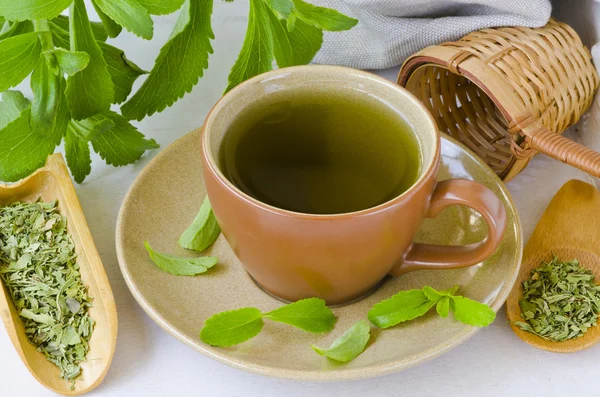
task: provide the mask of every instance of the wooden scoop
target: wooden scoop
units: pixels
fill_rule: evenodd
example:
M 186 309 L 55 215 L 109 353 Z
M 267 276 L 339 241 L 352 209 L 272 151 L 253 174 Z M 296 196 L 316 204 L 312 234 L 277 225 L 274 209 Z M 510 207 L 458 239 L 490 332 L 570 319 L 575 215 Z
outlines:
M 40 198 L 47 202 L 58 200 L 58 207 L 61 214 L 67 217 L 67 227 L 75 245 L 83 283 L 88 287 L 88 292 L 92 299 L 93 306 L 89 310 L 89 314 L 96 322 L 89 344 L 90 349 L 87 355 L 88 361 L 81 363 L 82 373 L 75 383 L 74 390 L 71 390 L 71 382 L 60 378 L 60 372 L 57 366 L 47 360 L 28 340 L 24 332 L 24 327 L 7 290 L 2 282 L 0 297 L 0 314 L 8 334 L 18 354 L 33 376 L 43 385 L 56 393 L 68 396 L 80 395 L 93 389 L 101 383 L 109 368 L 116 345 L 117 333 L 117 313 L 110 285 L 86 222 L 77 195 L 61 154 L 54 154 L 48 158 L 46 165 L 22 181 L 11 185 L 0 184 L 0 205 L 18 201 L 34 201 Z
M 523 321 L 519 301 L 522 296 L 522 282 L 528 279 L 532 270 L 540 265 L 542 261 L 551 260 L 553 252 L 562 260 L 578 259 L 581 267 L 591 270 L 596 278 L 596 283 L 600 283 L 600 192 L 591 185 L 578 180 L 570 180 L 560 189 L 548 206 L 527 244 L 524 250 L 523 261 L 517 280 L 507 300 L 507 316 L 513 330 L 522 340 L 538 348 L 554 352 L 568 353 L 583 350 L 599 342 L 600 338 L 600 325 L 592 327 L 581 337 L 561 342 L 553 342 L 542 338 L 534 334 L 521 330 L 514 325 L 514 321 Z

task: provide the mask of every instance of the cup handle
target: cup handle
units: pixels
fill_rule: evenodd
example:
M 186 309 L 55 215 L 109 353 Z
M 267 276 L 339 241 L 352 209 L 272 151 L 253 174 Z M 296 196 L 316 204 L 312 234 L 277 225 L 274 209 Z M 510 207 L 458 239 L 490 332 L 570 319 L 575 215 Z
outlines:
M 446 207 L 453 205 L 465 205 L 479 212 L 488 225 L 488 234 L 485 239 L 477 243 L 460 246 L 450 245 L 412 244 L 405 255 L 402 261 L 395 265 L 390 274 L 395 277 L 414 270 L 431 269 L 447 269 L 467 267 L 479 263 L 493 254 L 500 244 L 507 224 L 506 211 L 502 202 L 491 190 L 478 183 L 467 180 L 454 179 L 438 182 L 430 199 L 429 208 L 426 216 L 432 218 L 436 216 Z

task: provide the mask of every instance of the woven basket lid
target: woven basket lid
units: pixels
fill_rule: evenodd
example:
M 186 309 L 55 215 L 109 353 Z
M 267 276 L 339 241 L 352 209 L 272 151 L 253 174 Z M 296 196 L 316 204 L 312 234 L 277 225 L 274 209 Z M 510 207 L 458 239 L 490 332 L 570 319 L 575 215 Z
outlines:
M 598 75 L 591 61 L 591 55 L 574 30 L 567 25 L 552 19 L 547 25 L 539 28 L 514 27 L 489 29 L 473 32 L 456 42 L 450 42 L 425 48 L 404 62 L 397 81 L 422 100 L 436 120 L 439 129 L 463 142 L 487 162 L 503 180 L 508 181 L 518 174 L 538 151 L 600 177 L 600 154 L 559 135 L 568 127 L 577 122 L 591 104 L 599 82 Z

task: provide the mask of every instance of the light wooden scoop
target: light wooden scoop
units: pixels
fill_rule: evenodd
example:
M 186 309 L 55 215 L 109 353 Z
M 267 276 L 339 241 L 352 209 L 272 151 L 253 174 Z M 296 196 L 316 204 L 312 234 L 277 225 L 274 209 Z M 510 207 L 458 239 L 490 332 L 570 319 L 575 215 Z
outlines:
M 21 320 L 3 283 L 0 295 L 0 314 L 8 334 L 17 352 L 30 372 L 42 385 L 59 394 L 70 396 L 83 394 L 97 387 L 106 375 L 114 353 L 117 337 L 117 313 L 110 285 L 86 222 L 77 195 L 61 154 L 54 154 L 48 158 L 46 165 L 22 181 L 11 185 L 0 184 L 0 205 L 18 201 L 34 201 L 40 198 L 47 202 L 58 200 L 60 213 L 67 217 L 67 227 L 75 245 L 83 283 L 88 287 L 88 293 L 92 298 L 93 307 L 89 308 L 89 313 L 96 323 L 89 345 L 90 349 L 87 355 L 88 361 L 81 363 L 82 374 L 76 381 L 74 390 L 71 390 L 71 382 L 59 378 L 60 372 L 57 366 L 47 361 L 43 354 L 36 351 L 35 347 L 27 340 Z
M 554 252 L 561 260 L 578 259 L 581 267 L 591 270 L 595 277 L 596 283 L 600 283 L 600 192 L 588 183 L 572 179 L 561 188 L 550 203 L 524 249 L 523 261 L 518 278 L 507 300 L 507 316 L 513 330 L 522 340 L 538 348 L 549 351 L 564 353 L 579 351 L 592 346 L 600 341 L 600 324 L 589 329 L 582 337 L 560 342 L 549 341 L 531 333 L 523 331 L 514 325 L 514 321 L 523 321 L 519 305 L 519 301 L 522 296 L 522 282 L 528 279 L 532 270 L 540 265 L 542 261 L 551 259 Z

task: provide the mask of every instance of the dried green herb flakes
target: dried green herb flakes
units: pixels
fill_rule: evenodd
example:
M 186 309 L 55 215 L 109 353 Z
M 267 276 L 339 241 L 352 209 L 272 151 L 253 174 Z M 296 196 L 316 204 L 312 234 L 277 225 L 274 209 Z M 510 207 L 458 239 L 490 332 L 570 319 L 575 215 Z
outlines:
M 545 339 L 557 342 L 583 336 L 588 329 L 597 324 L 598 313 L 600 312 L 600 286 L 596 285 L 591 271 L 581 268 L 577 259 L 568 262 L 564 262 L 555 257 L 550 262 L 544 263 L 532 271 L 530 279 L 523 283 L 523 296 L 519 302 L 522 316 L 526 322 L 514 322 L 520 329 L 533 333 Z
M 91 304 L 86 288 L 82 283 L 73 243 L 66 229 L 66 219 L 57 212 L 57 203 L 23 203 L 19 202 L 0 208 L 0 277 L 6 285 L 23 323 L 29 341 L 52 362 L 60 368 L 61 378 L 73 381 L 81 372 L 80 363 L 85 360 L 89 348 L 88 343 L 94 327 L 94 320 L 87 314 L 87 309 Z

